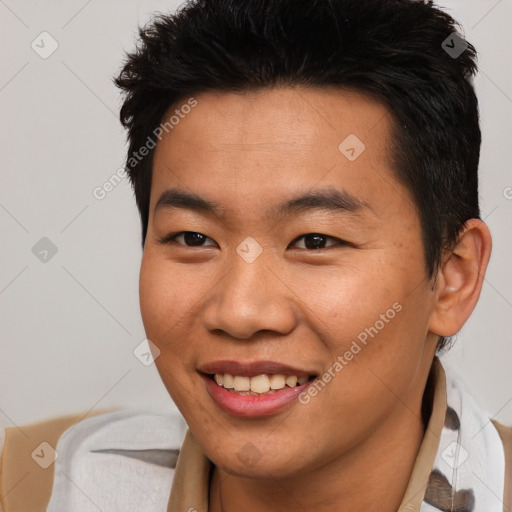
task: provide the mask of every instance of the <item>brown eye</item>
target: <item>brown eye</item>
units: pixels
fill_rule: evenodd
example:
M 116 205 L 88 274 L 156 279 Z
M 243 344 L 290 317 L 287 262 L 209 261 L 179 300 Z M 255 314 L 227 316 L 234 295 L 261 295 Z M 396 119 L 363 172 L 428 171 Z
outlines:
M 171 242 L 175 242 L 179 245 L 184 245 L 188 247 L 199 247 L 206 246 L 217 245 L 212 239 L 201 233 L 197 232 L 185 231 L 176 233 L 170 234 L 160 241 L 163 244 Z M 213 244 L 204 245 L 204 242 L 208 240 L 213 241 Z
M 339 239 L 326 235 L 318 233 L 308 233 L 297 238 L 291 244 L 296 245 L 298 241 L 303 239 L 302 247 L 297 247 L 300 248 L 314 250 L 327 248 L 334 244 L 343 245 L 347 243 Z M 326 246 L 326 240 L 332 240 L 336 243 Z

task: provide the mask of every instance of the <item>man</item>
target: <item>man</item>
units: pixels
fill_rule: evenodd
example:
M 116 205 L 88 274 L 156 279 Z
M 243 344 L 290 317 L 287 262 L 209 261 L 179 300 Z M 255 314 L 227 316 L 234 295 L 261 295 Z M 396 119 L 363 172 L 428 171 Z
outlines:
M 101 510 L 152 510 L 217 512 L 274 510 L 489 511 L 510 510 L 511 430 L 489 419 L 454 377 L 445 373 L 437 355 L 468 319 L 478 299 L 491 250 L 491 235 L 479 215 L 477 177 L 480 142 L 477 102 L 470 77 L 476 72 L 475 49 L 457 34 L 453 19 L 430 3 L 409 0 L 217 1 L 188 3 L 173 16 L 159 16 L 141 31 L 138 49 L 130 54 L 116 82 L 126 95 L 120 116 L 129 136 L 127 167 L 141 216 L 143 255 L 140 277 L 141 314 L 160 376 L 189 427 L 175 469 L 170 459 L 179 434 L 162 442 L 159 434 L 176 424 L 149 414 L 145 420 L 118 411 L 91 418 L 56 446 L 59 453 L 48 511 L 79 510 L 87 505 L 74 486 Z M 96 441 L 114 423 L 134 436 L 148 432 L 143 456 L 115 445 L 115 435 Z M 121 461 L 115 471 L 105 471 L 104 454 Z M 87 455 L 74 447 L 72 440 L 88 444 Z M 172 489 L 151 484 L 164 475 Z M 78 470 L 87 456 L 87 472 Z M 118 494 L 106 496 L 106 486 Z

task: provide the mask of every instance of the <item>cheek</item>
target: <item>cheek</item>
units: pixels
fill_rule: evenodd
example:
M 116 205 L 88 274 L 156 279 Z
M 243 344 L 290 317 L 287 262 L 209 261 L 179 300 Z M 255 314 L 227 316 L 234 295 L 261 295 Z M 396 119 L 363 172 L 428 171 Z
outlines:
M 307 274 L 289 276 L 295 294 L 307 308 L 302 308 L 308 323 L 321 341 L 333 365 L 339 356 L 344 357 L 344 374 L 351 374 L 351 382 L 360 381 L 363 389 L 370 370 L 374 370 L 378 375 L 389 376 L 394 372 L 401 373 L 403 378 L 411 377 L 419 361 L 428 326 L 428 312 L 425 306 L 428 300 L 424 286 L 418 286 L 418 276 L 423 275 L 420 268 L 408 269 L 390 258 L 384 259 L 384 253 L 362 254 L 358 261 L 334 267 L 327 272 L 325 268 L 310 268 Z M 410 369 L 411 375 L 406 375 Z
M 409 296 L 399 289 L 394 292 L 383 294 L 380 298 L 372 293 L 372 298 L 358 304 L 357 295 L 349 295 L 354 300 L 343 303 L 344 312 L 338 324 L 331 322 L 330 327 L 335 336 L 330 336 L 330 353 L 339 361 L 337 376 L 331 390 L 331 396 L 334 415 L 349 411 L 352 416 L 363 424 L 371 419 L 368 411 L 383 412 L 394 404 L 397 396 L 406 401 L 421 371 L 424 354 L 425 338 L 428 326 L 428 314 L 417 306 L 426 300 L 425 294 L 419 291 Z
M 169 262 L 162 262 L 148 253 L 144 253 L 139 276 L 139 295 L 141 314 L 147 337 L 162 349 L 179 336 L 180 322 L 186 315 L 194 300 L 193 293 L 195 287 L 184 286 L 182 274 L 175 269 L 171 269 Z
M 150 258 L 144 252 L 139 277 L 139 298 L 141 314 L 146 334 L 153 342 L 157 342 L 160 337 L 158 334 L 159 327 L 163 327 L 162 321 L 166 321 L 166 311 L 171 312 L 175 310 L 171 307 L 169 295 L 165 284 L 166 280 L 164 276 L 158 272 L 158 267 L 154 265 Z
M 383 321 L 392 320 L 397 316 L 393 304 L 402 300 L 404 287 L 403 276 L 391 275 L 389 268 L 369 256 L 356 263 L 347 261 L 333 268 L 312 267 L 305 272 L 290 273 L 287 278 L 291 288 L 301 304 L 308 306 L 301 309 L 309 316 L 308 322 L 315 325 L 314 329 L 335 349 L 342 350 L 366 328 L 372 326 L 379 320 L 378 326 L 382 329 L 380 315 L 388 313 Z
M 174 402 L 181 409 L 186 402 L 186 397 L 191 388 L 190 384 L 184 384 L 190 377 L 190 368 L 192 364 L 192 348 L 187 335 L 190 331 L 187 314 L 190 310 L 190 304 L 194 299 L 186 294 L 195 288 L 184 286 L 179 273 L 175 271 L 170 271 L 169 262 L 162 262 L 145 252 L 142 261 L 139 278 L 139 295 L 141 314 L 146 335 L 158 348 L 160 353 L 155 359 L 155 365 L 165 386 Z

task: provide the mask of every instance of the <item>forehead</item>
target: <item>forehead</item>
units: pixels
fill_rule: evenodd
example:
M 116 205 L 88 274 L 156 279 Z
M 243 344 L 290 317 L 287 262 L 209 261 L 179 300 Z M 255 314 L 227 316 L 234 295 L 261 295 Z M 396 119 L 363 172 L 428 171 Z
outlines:
M 377 100 L 358 92 L 332 88 L 290 87 L 234 92 L 204 92 L 194 97 L 196 104 L 192 109 L 186 108 L 187 97 L 171 107 L 164 116 L 163 122 L 172 117 L 175 124 L 172 130 L 176 144 L 186 143 L 189 147 L 211 143 L 216 145 L 217 149 L 250 151 L 256 149 L 264 152 L 266 143 L 283 150 L 301 148 L 307 149 L 309 143 L 326 147 L 336 146 L 349 134 L 355 135 L 374 146 L 387 142 L 392 120 L 387 107 Z M 194 131 L 199 137 L 186 140 L 190 132 Z M 183 107 L 183 113 L 178 120 L 176 115 Z
M 196 105 L 190 109 L 185 109 L 171 131 L 165 133 L 155 149 L 151 203 L 153 209 L 158 198 L 167 188 L 178 187 L 217 199 L 247 212 L 267 205 L 272 201 L 319 187 L 332 187 L 346 190 L 366 203 L 370 197 L 386 202 L 385 195 L 399 195 L 409 200 L 407 192 L 396 180 L 390 166 L 390 143 L 392 120 L 388 110 L 383 104 L 360 93 L 328 88 L 283 87 L 274 89 L 235 93 L 207 92 L 195 96 Z M 163 123 L 187 102 L 187 98 L 170 108 L 163 119 Z

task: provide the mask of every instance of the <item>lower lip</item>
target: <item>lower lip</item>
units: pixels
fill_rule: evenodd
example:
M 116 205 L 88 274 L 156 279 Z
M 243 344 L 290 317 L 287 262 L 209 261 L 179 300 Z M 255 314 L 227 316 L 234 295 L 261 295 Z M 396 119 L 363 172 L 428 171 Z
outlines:
M 228 391 L 217 384 L 214 380 L 207 376 L 201 375 L 204 381 L 208 392 L 219 407 L 224 411 L 234 416 L 243 417 L 254 417 L 269 416 L 277 413 L 296 400 L 299 394 L 305 390 L 313 381 L 308 381 L 300 386 L 296 386 L 292 388 L 286 387 L 274 393 L 265 395 L 245 395 Z

